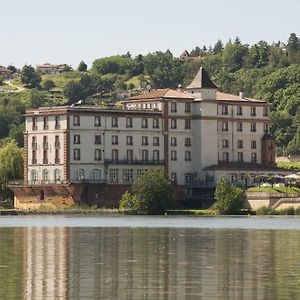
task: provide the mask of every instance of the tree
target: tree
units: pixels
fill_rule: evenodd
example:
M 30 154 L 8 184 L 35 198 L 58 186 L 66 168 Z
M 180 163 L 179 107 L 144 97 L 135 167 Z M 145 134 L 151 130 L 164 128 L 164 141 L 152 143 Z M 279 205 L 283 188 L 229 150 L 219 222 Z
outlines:
M 141 214 L 161 214 L 165 212 L 169 208 L 173 207 L 173 189 L 172 185 L 163 169 L 151 169 L 142 173 L 132 187 L 133 195 L 124 194 L 120 204 L 120 208 L 130 208 L 135 211 Z
M 32 66 L 28 65 L 24 65 L 21 71 L 21 82 L 27 86 L 29 88 L 34 88 L 39 87 L 41 80 L 40 74 L 37 72 L 35 70 Z
M 295 33 L 291 33 L 288 39 L 287 45 L 287 49 L 288 53 L 293 54 L 294 54 L 299 50 L 300 46 L 300 44 L 299 39 Z
M 53 80 L 46 80 L 41 84 L 43 85 L 43 89 L 47 91 L 49 91 L 55 87 L 55 84 Z
M 3 85 L 4 83 L 4 79 L 1 75 L 0 77 L 0 85 Z
M 218 211 L 218 213 L 223 215 L 235 213 L 235 212 L 243 207 L 244 191 L 240 188 L 231 185 L 228 180 L 227 181 L 225 177 L 221 176 L 222 177 L 219 177 L 217 185 L 214 196 L 215 196 L 216 202 L 213 207 Z
M 82 86 L 80 82 L 77 82 L 73 80 L 69 82 L 68 82 L 65 87 L 64 86 L 63 92 L 66 98 L 68 98 L 69 102 L 69 104 L 71 104 L 80 100 L 84 98 L 84 91 Z
M 213 51 L 214 54 L 217 54 L 222 53 L 222 52 L 224 48 L 223 49 L 223 44 L 221 40 L 218 40 L 214 46 Z
M 78 70 L 78 71 L 82 72 L 86 72 L 87 70 L 87 66 L 83 60 L 79 63 Z
M 12 65 L 10 65 L 6 68 L 9 70 L 13 72 L 14 73 L 18 72 L 17 71 L 16 67 Z

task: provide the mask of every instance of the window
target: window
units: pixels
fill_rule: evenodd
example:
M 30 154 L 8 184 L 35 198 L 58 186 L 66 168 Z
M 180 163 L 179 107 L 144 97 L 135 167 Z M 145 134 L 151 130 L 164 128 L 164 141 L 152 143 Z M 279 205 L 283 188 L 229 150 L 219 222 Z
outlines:
M 222 142 L 222 148 L 229 148 L 229 141 L 227 139 L 223 139 Z
M 251 107 L 251 116 L 256 116 L 256 107 Z
M 37 154 L 36 150 L 32 150 L 32 164 L 37 164 Z
M 187 138 L 185 138 L 185 147 L 191 147 L 191 138 L 189 137 Z
M 35 117 L 32 117 L 32 129 L 33 131 L 37 130 L 37 117 L 33 116 Z
M 100 127 L 101 125 L 101 117 L 97 116 L 95 116 L 94 121 L 94 126 L 96 127 Z
M 73 137 L 74 144 L 80 144 L 80 135 L 79 134 L 75 134 Z
M 172 113 L 176 113 L 177 111 L 177 103 L 175 102 L 171 102 L 171 111 Z
M 265 117 L 269 115 L 269 111 L 268 107 L 264 107 L 263 110 L 263 116 Z
M 251 123 L 251 132 L 256 132 L 256 123 Z
M 112 160 L 114 161 L 118 161 L 118 150 L 116 149 L 112 149 Z
M 228 115 L 228 106 L 226 105 L 222 105 L 222 115 Z
M 142 118 L 142 128 L 148 128 L 148 122 L 147 118 Z
M 95 159 L 96 161 L 100 161 L 101 159 L 101 149 L 95 149 Z
M 238 162 L 243 162 L 243 152 L 239 152 L 237 153 L 238 155 Z
M 223 152 L 222 157 L 222 161 L 225 162 L 229 162 L 229 153 L 227 152 Z
M 118 117 L 112 117 L 112 125 L 110 126 L 114 127 L 118 127 Z
M 133 137 L 131 136 L 127 136 L 126 139 L 126 144 L 129 145 L 133 145 Z
M 83 169 L 79 169 L 75 171 L 75 179 L 78 181 L 83 181 L 85 177 L 85 170 Z
M 142 145 L 144 146 L 148 145 L 148 137 L 146 136 L 142 136 Z
M 56 130 L 60 129 L 60 117 L 59 116 L 55 116 L 55 128 Z
M 242 149 L 243 147 L 243 140 L 238 140 L 237 143 L 237 147 L 238 149 Z
M 153 128 L 159 128 L 159 119 L 153 119 Z
M 31 173 L 31 181 L 34 183 L 38 181 L 38 174 L 37 170 L 32 170 Z
M 61 181 L 60 169 L 59 171 L 59 169 L 55 169 L 54 172 L 54 180 L 56 183 Z
M 222 124 L 222 131 L 228 131 L 228 122 L 227 121 L 223 121 Z
M 148 150 L 142 150 L 142 160 L 144 161 L 148 161 L 149 157 L 148 152 Z
M 242 132 L 243 130 L 243 126 L 242 122 L 237 122 L 237 132 Z
M 101 143 L 101 135 L 95 135 L 95 144 L 100 145 Z
M 159 146 L 160 143 L 159 138 L 160 137 L 153 137 L 153 146 Z
M 177 127 L 177 120 L 175 119 L 171 119 L 171 127 L 172 129 L 176 129 Z
M 269 124 L 266 124 L 265 122 L 264 127 L 264 133 L 269 133 Z
M 55 151 L 55 164 L 59 164 L 60 162 L 60 158 L 59 151 L 57 148 Z
M 74 154 L 73 152 L 74 156 L 74 160 L 80 160 L 80 149 L 76 148 L 74 150 Z
M 123 182 L 128 183 L 128 182 L 132 182 L 133 180 L 133 170 L 131 169 L 123 169 L 122 174 Z
M 153 160 L 155 161 L 159 161 L 159 151 L 158 150 L 154 150 L 153 153 Z
M 48 130 L 48 117 L 43 117 L 43 128 L 44 130 Z
M 185 129 L 191 129 L 191 120 L 190 119 L 186 119 L 185 122 Z
M 177 138 L 175 137 L 171 137 L 171 146 L 177 146 Z
M 251 153 L 251 162 L 253 163 L 257 163 L 257 154 L 255 153 Z
M 185 184 L 192 184 L 193 182 L 193 175 L 188 173 L 186 174 L 185 175 Z
M 73 126 L 80 126 L 80 116 L 73 116 Z
M 185 151 L 185 161 L 191 161 L 191 152 L 189 151 Z
M 185 113 L 191 113 L 191 103 L 185 103 Z
M 132 119 L 133 118 L 130 117 L 126 118 L 126 127 L 128 128 L 132 128 L 133 127 L 132 123 L 133 125 Z
M 127 149 L 127 161 L 132 161 L 133 159 L 133 150 L 129 149 L 128 151 Z
M 43 147 L 44 149 L 48 149 L 48 137 L 47 136 L 43 136 Z
M 49 171 L 46 169 L 44 169 L 42 173 L 42 179 L 44 183 L 48 183 L 49 181 Z
M 59 136 L 55 136 L 55 148 L 59 148 L 60 146 Z
M 116 183 L 119 181 L 118 177 L 119 179 L 118 173 L 118 169 L 109 169 L 109 182 L 112 183 Z
M 32 149 L 37 149 L 37 139 L 34 135 L 32 138 Z
M 242 116 L 243 115 L 242 106 L 237 106 L 237 114 L 238 116 Z
M 99 169 L 93 169 L 91 173 L 91 177 L 92 181 L 97 182 L 99 182 L 101 179 L 101 170 Z
M 173 150 L 171 152 L 171 159 L 172 161 L 176 161 L 177 159 L 177 152 Z
M 256 149 L 257 147 L 257 142 L 254 140 L 252 140 L 251 143 L 251 149 Z
M 47 150 L 43 150 L 43 164 L 48 164 L 48 151 Z
M 112 137 L 112 143 L 113 145 L 117 145 L 118 143 L 118 136 L 114 135 Z
M 177 176 L 176 172 L 172 172 L 171 175 L 171 182 L 173 183 L 177 183 Z

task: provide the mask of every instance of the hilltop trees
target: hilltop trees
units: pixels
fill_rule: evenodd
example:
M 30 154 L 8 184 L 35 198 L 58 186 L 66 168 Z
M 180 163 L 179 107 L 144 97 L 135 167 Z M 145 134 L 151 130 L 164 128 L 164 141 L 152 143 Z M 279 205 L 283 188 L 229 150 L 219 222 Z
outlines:
M 84 61 L 82 61 L 79 63 L 78 70 L 78 71 L 82 72 L 86 72 L 87 70 L 87 66 Z
M 34 88 L 39 87 L 41 80 L 40 74 L 31 66 L 29 65 L 24 65 L 21 71 L 21 82 L 27 86 L 29 88 Z

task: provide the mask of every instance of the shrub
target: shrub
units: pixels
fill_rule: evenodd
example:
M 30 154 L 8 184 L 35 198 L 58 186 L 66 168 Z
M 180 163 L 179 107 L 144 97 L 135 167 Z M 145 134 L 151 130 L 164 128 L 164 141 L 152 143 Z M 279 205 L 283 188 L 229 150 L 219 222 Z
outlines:
M 243 207 L 244 193 L 244 191 L 240 188 L 233 186 L 222 176 L 221 176 L 218 181 L 217 186 L 215 192 L 215 196 L 216 202 L 212 208 L 216 209 L 219 214 L 232 214 L 236 212 Z
M 273 208 L 265 206 L 263 206 L 259 208 L 256 211 L 256 215 L 276 215 L 277 213 Z

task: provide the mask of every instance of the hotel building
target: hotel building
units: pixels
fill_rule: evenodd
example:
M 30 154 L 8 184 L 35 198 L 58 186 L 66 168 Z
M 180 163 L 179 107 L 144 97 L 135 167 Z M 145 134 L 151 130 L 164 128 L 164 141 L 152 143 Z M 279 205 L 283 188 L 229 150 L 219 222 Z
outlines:
M 67 205 L 77 202 L 102 205 L 109 207 L 117 206 L 121 195 L 128 190 L 141 172 L 150 168 L 164 168 L 175 187 L 176 200 L 184 200 L 196 190 L 216 183 L 219 176 L 224 175 L 233 181 L 246 180 L 259 174 L 273 174 L 278 172 L 274 166 L 275 158 L 275 144 L 269 133 L 269 104 L 264 101 L 246 98 L 241 92 L 239 96 L 220 92 L 202 67 L 192 82 L 183 90 L 161 89 L 150 91 L 130 98 L 122 103 L 122 109 L 103 108 L 95 106 L 77 106 L 45 107 L 27 110 L 26 117 L 24 176 L 24 183 L 12 186 L 15 196 L 15 205 L 20 208 L 38 205 L 42 202 L 54 205 Z

